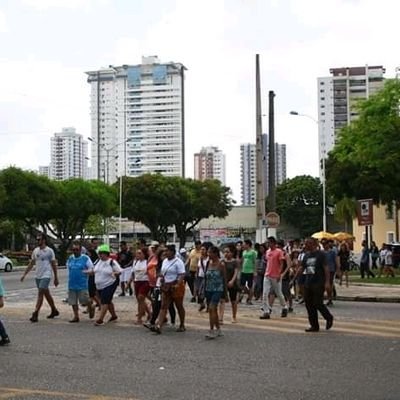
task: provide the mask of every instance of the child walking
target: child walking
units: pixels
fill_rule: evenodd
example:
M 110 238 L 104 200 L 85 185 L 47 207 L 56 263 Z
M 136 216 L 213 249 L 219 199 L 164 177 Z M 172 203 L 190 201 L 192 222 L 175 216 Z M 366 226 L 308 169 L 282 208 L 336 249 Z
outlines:
M 0 338 L 1 336 L 0 342 L 0 346 L 2 346 L 6 345 L 10 343 L 10 340 L 3 324 L 1 320 L 0 321 Z M 1 279 L 0 277 L 0 307 L 1 309 L 4 305 L 4 290 Z

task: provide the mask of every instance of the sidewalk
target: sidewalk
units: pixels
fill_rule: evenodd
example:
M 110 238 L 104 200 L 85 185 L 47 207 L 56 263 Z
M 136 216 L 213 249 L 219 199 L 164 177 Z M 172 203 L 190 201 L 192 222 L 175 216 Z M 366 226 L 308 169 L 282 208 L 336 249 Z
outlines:
M 346 301 L 377 302 L 392 303 L 400 303 L 400 285 L 371 284 L 365 283 L 350 283 L 349 287 L 344 286 L 335 285 L 337 293 L 337 300 Z

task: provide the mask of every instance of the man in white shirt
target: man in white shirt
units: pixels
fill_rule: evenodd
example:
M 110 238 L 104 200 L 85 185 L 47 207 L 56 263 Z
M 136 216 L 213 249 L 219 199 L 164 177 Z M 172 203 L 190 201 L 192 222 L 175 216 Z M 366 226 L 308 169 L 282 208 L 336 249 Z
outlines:
M 55 306 L 53 297 L 51 295 L 49 288 L 51 277 L 54 276 L 54 284 L 56 288 L 58 286 L 57 265 L 54 252 L 51 248 L 47 246 L 47 241 L 44 233 L 37 236 L 38 247 L 33 250 L 30 262 L 21 278 L 21 283 L 35 264 L 36 266 L 36 271 L 35 278 L 38 291 L 36 306 L 34 311 L 30 319 L 31 322 L 38 322 L 38 316 L 45 297 L 51 309 L 51 313 L 47 317 L 49 320 L 59 316 L 59 312 Z

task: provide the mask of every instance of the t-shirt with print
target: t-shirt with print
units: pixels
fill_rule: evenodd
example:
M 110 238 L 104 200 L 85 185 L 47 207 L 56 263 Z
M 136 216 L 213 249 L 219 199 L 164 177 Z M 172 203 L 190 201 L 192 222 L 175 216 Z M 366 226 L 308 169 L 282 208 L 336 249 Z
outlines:
M 172 259 L 165 258 L 163 261 L 161 270 L 161 274 L 164 278 L 164 282 L 167 283 L 173 282 L 177 280 L 178 279 L 178 275 L 185 274 L 185 266 L 183 262 L 179 258 L 175 257 Z
M 304 269 L 305 281 L 305 286 L 314 285 L 324 285 L 326 280 L 325 277 L 325 271 L 324 267 L 326 263 L 326 257 L 323 251 L 317 250 L 313 252 L 309 252 L 305 254 L 302 261 L 302 265 Z
M 31 258 L 35 263 L 35 270 L 36 272 L 35 276 L 37 279 L 50 278 L 52 277 L 52 269 L 51 264 L 55 259 L 54 250 L 47 246 L 43 248 L 37 247 L 33 250 Z
M 119 273 L 123 272 L 117 261 L 110 259 L 104 261 L 100 260 L 94 265 L 95 281 L 96 289 L 101 290 L 113 284 L 116 280 L 115 276 L 113 276 L 113 272 Z
M 134 281 L 148 281 L 149 279 L 147 271 L 147 260 L 145 259 L 143 260 L 135 260 L 133 266 Z
M 285 258 L 284 253 L 280 248 L 276 248 L 274 249 L 268 249 L 266 253 L 266 263 L 267 261 L 265 276 L 271 278 L 276 279 L 280 278 L 280 277 L 282 273 L 282 262 Z
M 68 290 L 74 290 L 79 291 L 88 289 L 88 275 L 82 271 L 93 270 L 93 263 L 87 255 L 81 255 L 78 257 L 71 255 L 67 261 L 67 266 L 69 275 L 68 278 Z
M 242 256 L 243 262 L 242 269 L 242 273 L 246 273 L 250 274 L 255 272 L 256 265 L 257 253 L 254 249 L 250 249 L 248 250 L 244 250 Z

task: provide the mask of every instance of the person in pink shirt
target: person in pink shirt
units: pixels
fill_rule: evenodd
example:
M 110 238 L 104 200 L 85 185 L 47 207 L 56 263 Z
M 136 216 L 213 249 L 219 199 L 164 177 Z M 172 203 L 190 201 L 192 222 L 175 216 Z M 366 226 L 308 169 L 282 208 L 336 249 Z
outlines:
M 262 316 L 261 314 L 260 319 L 269 319 L 272 311 L 272 305 L 269 301 L 269 294 L 272 289 L 279 300 L 282 307 L 281 317 L 287 317 L 288 311 L 287 304 L 283 295 L 281 278 L 287 272 L 283 270 L 285 257 L 284 253 L 281 249 L 277 247 L 277 243 L 275 237 L 268 237 L 268 245 L 269 247 L 265 255 L 267 265 L 264 278 L 263 295 Z

